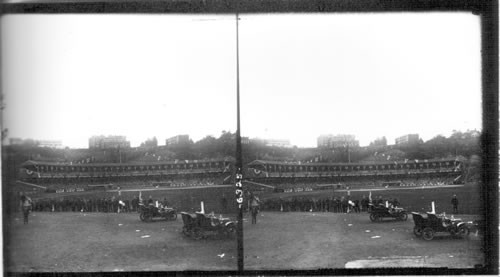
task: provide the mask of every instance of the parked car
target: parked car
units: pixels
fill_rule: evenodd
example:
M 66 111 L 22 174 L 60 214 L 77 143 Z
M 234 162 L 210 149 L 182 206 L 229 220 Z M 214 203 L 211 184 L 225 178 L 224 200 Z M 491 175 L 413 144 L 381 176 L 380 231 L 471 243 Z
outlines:
M 393 218 L 397 220 L 404 221 L 406 221 L 408 217 L 406 210 L 402 208 L 397 207 L 393 208 L 389 208 L 384 206 L 380 206 L 370 204 L 369 212 L 371 221 L 376 222 L 376 221 L 380 221 L 384 218 Z
M 177 212 L 175 208 L 161 207 L 157 207 L 153 205 L 141 205 L 139 211 L 139 216 L 141 221 L 149 222 L 153 221 L 154 218 L 159 218 L 164 219 L 168 221 L 172 221 L 177 219 Z
M 421 213 L 412 212 L 413 219 L 415 224 L 413 231 L 417 237 L 421 237 L 425 240 L 432 240 L 435 236 L 436 233 L 448 233 L 454 236 L 459 236 L 463 238 L 467 237 L 469 233 L 469 228 L 467 223 L 457 218 L 448 218 L 443 214 L 438 216 L 432 213 L 420 214 Z
M 228 237 L 233 237 L 236 232 L 236 223 L 228 218 L 218 217 L 212 214 L 207 215 L 203 213 L 199 212 L 192 214 L 185 212 L 181 212 L 182 217 L 184 225 L 182 230 L 183 234 L 189 237 L 196 239 L 206 238 L 213 237 L 221 238 Z

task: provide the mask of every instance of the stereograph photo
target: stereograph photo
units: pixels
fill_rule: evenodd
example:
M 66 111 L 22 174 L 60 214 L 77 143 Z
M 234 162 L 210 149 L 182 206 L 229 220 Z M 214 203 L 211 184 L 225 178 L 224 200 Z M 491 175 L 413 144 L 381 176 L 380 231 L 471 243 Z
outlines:
M 490 159 L 498 153 L 498 124 L 497 102 L 498 84 L 485 58 L 498 58 L 498 45 L 485 52 L 485 27 L 490 25 L 481 12 L 466 10 L 406 10 L 362 9 L 349 1 L 329 2 L 314 11 L 319 2 L 289 1 L 262 3 L 264 10 L 245 0 L 235 4 L 216 0 L 209 2 L 158 1 L 135 10 L 133 2 L 108 1 L 108 10 L 90 1 L 80 3 L 7 1 L 1 21 L 3 264 L 5 273 L 179 272 L 216 273 L 376 273 L 498 273 L 497 241 L 498 229 L 490 226 L 498 217 L 494 196 L 498 196 L 497 161 Z M 491 121 L 487 104 L 489 100 L 497 111 Z

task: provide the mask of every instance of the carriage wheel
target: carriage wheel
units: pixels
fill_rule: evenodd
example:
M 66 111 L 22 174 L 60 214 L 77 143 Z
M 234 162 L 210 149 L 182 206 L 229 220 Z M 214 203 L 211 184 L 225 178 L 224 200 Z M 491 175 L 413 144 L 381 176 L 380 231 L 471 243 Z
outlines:
M 402 221 L 406 221 L 408 218 L 408 217 L 407 213 L 404 213 L 404 212 L 400 214 L 398 218 L 398 219 Z
M 413 230 L 414 234 L 418 237 L 422 237 L 423 233 L 423 231 L 422 227 L 416 226 L 415 226 Z
M 457 235 L 461 237 L 462 238 L 467 238 L 469 234 L 469 230 L 466 226 L 462 226 L 460 227 L 459 227 Z
M 373 213 L 370 214 L 370 219 L 372 222 L 376 222 L 378 220 L 378 216 Z
M 423 233 L 422 235 L 425 240 L 429 241 L 433 239 L 435 234 L 435 231 L 431 228 L 427 227 L 423 229 Z

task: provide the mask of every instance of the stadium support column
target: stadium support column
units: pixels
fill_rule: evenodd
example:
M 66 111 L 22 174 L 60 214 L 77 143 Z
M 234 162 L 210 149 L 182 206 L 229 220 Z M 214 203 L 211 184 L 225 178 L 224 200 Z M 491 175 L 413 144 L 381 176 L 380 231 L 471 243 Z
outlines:
M 242 151 L 241 144 L 240 121 L 240 96 L 239 73 L 239 36 L 238 32 L 239 27 L 238 2 L 236 0 L 236 69 L 236 73 L 237 111 L 237 119 L 236 142 L 236 194 L 238 209 L 237 232 L 237 257 L 238 271 L 242 272 L 244 269 L 243 236 L 243 205 L 244 201 L 243 197 L 242 178 Z

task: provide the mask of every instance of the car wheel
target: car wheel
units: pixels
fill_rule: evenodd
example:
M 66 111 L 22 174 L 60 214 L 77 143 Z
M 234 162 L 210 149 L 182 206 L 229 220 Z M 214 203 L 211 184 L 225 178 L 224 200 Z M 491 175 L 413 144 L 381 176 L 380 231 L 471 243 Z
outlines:
M 373 213 L 371 213 L 370 215 L 370 219 L 373 223 L 374 222 L 378 220 L 378 216 L 377 216 Z
M 416 226 L 415 226 L 413 230 L 414 234 L 418 237 L 422 237 L 423 231 L 422 227 Z
M 226 230 L 226 232 L 225 230 L 226 236 L 233 238 L 234 236 L 235 238 L 236 232 L 236 228 L 233 226 L 229 226 Z
M 433 239 L 435 234 L 435 231 L 431 228 L 427 227 L 423 229 L 423 232 L 422 236 L 425 240 L 429 241 Z
M 468 237 L 469 233 L 469 229 L 465 226 L 461 226 L 461 228 L 460 226 L 458 230 L 458 234 L 461 238 L 465 238 Z
M 202 231 L 200 229 L 197 229 L 193 230 L 193 238 L 197 240 L 201 239 L 203 236 Z
M 140 220 L 144 222 L 145 220 L 146 222 L 146 217 L 144 213 L 142 211 L 140 214 Z
M 401 213 L 399 216 L 399 220 L 404 221 L 406 221 L 408 219 L 408 215 L 405 213 Z
M 172 220 L 176 220 L 177 218 L 177 214 L 176 213 L 172 213 L 171 215 L 170 213 L 169 219 Z

